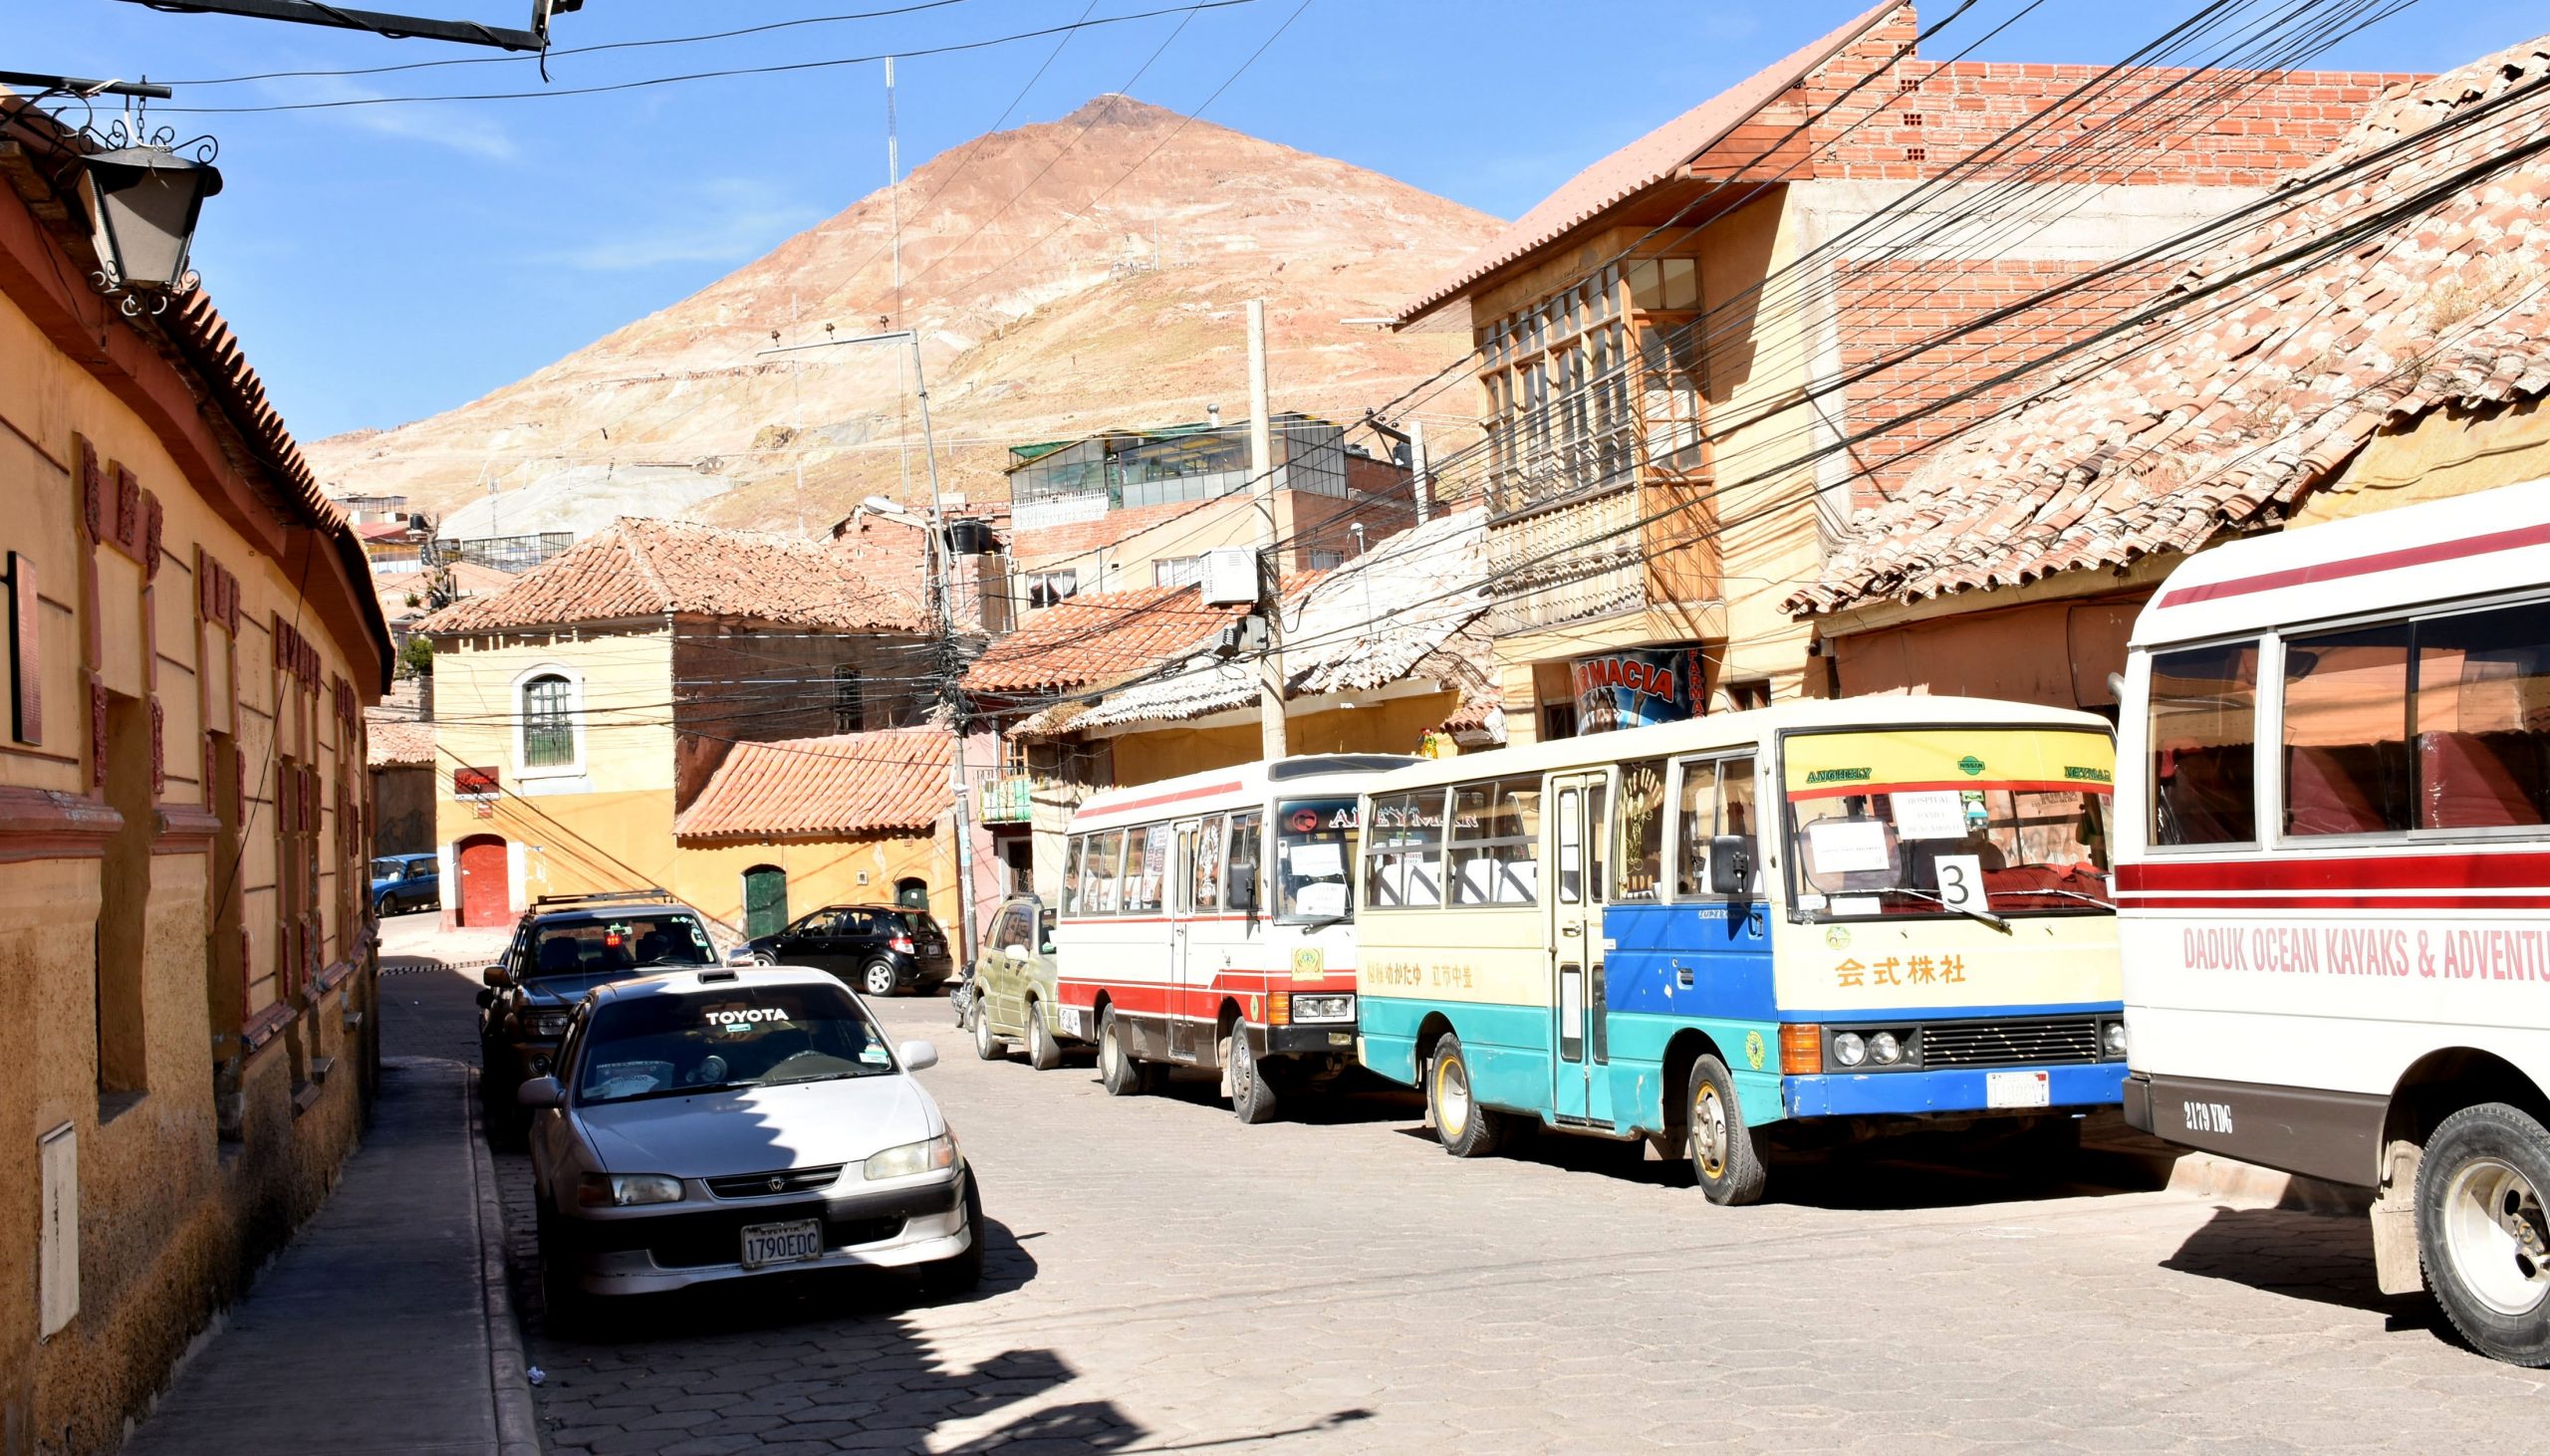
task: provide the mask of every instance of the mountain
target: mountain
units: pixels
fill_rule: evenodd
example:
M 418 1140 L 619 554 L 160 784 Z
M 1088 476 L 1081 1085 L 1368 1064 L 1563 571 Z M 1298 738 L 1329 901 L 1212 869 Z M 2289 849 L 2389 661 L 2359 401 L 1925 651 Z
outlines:
M 1102 96 L 1061 121 L 988 134 L 943 155 L 699 292 L 469 404 L 392 429 L 352 431 L 308 446 L 314 469 L 333 491 L 398 491 L 435 518 L 466 507 L 466 535 L 660 511 L 726 525 L 820 529 L 870 493 L 926 499 L 907 346 L 855 346 L 762 357 L 769 348 L 908 327 L 920 333 L 943 490 L 977 503 L 1001 499 L 1008 445 L 1202 418 L 1209 403 L 1233 421 L 1246 416 L 1245 301 L 1267 300 L 1273 405 L 1350 421 L 1455 361 L 1468 344 L 1459 331 L 1402 336 L 1341 320 L 1384 316 L 1489 238 L 1497 220 L 1368 170 L 1282 146 L 1121 96 Z M 1466 415 L 1467 386 L 1456 379 L 1428 411 Z M 899 211 L 903 296 L 896 309 L 891 244 Z

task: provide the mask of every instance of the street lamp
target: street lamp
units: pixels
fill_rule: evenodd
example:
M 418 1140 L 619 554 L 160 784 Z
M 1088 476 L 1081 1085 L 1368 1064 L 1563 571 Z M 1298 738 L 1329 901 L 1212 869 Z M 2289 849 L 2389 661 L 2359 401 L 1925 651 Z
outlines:
M 198 144 L 208 154 L 191 157 L 156 139 L 88 154 L 83 158 L 101 268 L 92 281 L 101 293 L 124 296 L 126 313 L 140 313 L 139 296 L 153 297 L 152 313 L 164 308 L 167 298 L 190 292 L 196 283 L 186 266 L 203 199 L 220 191 L 223 179 L 208 157 L 209 140 Z

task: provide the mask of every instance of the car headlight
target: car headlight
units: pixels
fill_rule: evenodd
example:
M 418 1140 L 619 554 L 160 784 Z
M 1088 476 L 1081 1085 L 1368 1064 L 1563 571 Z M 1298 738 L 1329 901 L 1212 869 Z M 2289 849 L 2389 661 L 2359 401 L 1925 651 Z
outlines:
M 531 1019 L 533 1035 L 545 1039 L 563 1038 L 571 1021 L 571 1013 L 539 1013 Z
M 1845 1032 L 1835 1035 L 1832 1046 L 1834 1060 L 1843 1067 L 1856 1067 L 1864 1061 L 1868 1054 L 1868 1046 L 1864 1039 L 1856 1033 Z
M 2126 1023 L 2119 1021 L 2105 1024 L 2103 1031 L 2103 1044 L 2107 1057 L 2123 1060 L 2128 1054 L 2128 1037 Z
M 657 1174 L 612 1174 L 586 1173 L 578 1181 L 578 1203 L 586 1207 L 622 1207 L 681 1201 L 683 1195 L 680 1180 L 669 1176 Z
M 1894 1033 L 1887 1031 L 1877 1032 L 1870 1040 L 1869 1049 L 1873 1060 L 1880 1065 L 1893 1065 L 1901 1061 L 1904 1055 L 1903 1045 Z
M 1295 994 L 1291 999 L 1291 1020 L 1296 1023 L 1307 1022 L 1340 1022 L 1353 1020 L 1355 1013 L 1353 996 L 1346 994 L 1322 995 L 1307 995 Z
M 872 1155 L 864 1164 L 864 1176 L 871 1180 L 908 1176 L 954 1166 L 957 1146 L 951 1133 L 932 1138 L 889 1148 Z

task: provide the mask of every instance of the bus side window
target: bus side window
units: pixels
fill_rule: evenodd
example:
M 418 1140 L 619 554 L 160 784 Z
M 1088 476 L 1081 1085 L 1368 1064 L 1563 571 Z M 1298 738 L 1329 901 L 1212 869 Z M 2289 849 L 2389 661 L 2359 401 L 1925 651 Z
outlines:
M 1224 905 L 1226 909 L 1254 914 L 1260 909 L 1258 863 L 1262 816 L 1257 811 L 1231 814 L 1228 823 L 1228 860 L 1224 880 Z
M 1224 826 L 1221 815 L 1212 815 L 1200 820 L 1194 839 L 1190 909 L 1196 912 L 1209 912 L 1219 905 Z
M 1619 878 L 1611 896 L 1614 902 L 1651 902 L 1658 898 L 1664 844 L 1665 765 L 1661 759 L 1623 764 L 1618 816 L 1619 846 L 1615 858 Z
M 2149 731 L 2153 793 L 2151 843 L 2158 846 L 2221 845 L 2256 842 L 2254 761 L 2258 647 L 2253 641 L 2155 653 L 2151 659 Z
M 1686 760 L 1679 764 L 1679 831 L 1675 856 L 1675 893 L 1678 899 L 1707 895 L 1707 853 L 1710 841 L 1717 832 L 1717 763 L 1709 760 Z
M 1087 836 L 1074 835 L 1068 841 L 1066 868 L 1063 883 L 1062 913 L 1072 915 L 1083 914 L 1082 882 Z

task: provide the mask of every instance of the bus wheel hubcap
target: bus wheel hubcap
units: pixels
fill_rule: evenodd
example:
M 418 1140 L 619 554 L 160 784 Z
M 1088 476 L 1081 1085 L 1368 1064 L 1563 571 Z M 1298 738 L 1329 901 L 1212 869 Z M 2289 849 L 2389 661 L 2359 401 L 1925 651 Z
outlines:
M 1439 1065 L 1436 1080 L 1437 1120 L 1446 1138 L 1458 1139 L 1465 1130 L 1469 1111 L 1469 1097 L 1462 1069 L 1457 1061 L 1446 1060 Z
M 2443 1240 L 2458 1276 L 2482 1305 L 2509 1318 L 2533 1313 L 2550 1295 L 2550 1231 L 2539 1195 L 2522 1173 L 2498 1159 L 2481 1157 L 2456 1171 L 2443 1199 L 2441 1217 Z
M 1724 1109 L 1713 1088 L 1703 1087 L 1695 1098 L 1692 1134 L 1696 1159 L 1705 1174 L 1713 1178 L 1723 1173 L 1729 1136 Z

